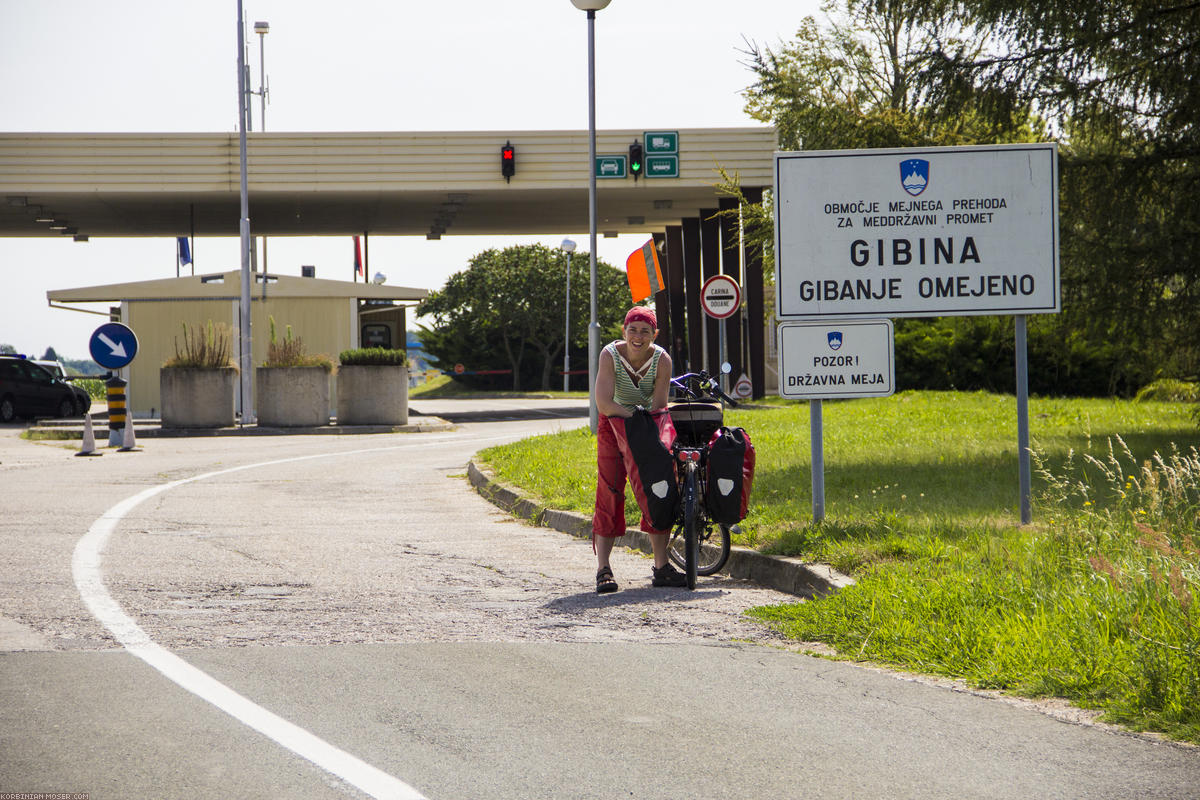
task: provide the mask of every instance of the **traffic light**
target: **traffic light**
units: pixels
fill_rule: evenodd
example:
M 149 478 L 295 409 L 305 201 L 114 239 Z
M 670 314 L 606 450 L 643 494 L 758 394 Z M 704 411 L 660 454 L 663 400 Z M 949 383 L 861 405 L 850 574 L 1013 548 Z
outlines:
M 515 148 L 507 140 L 506 143 L 501 149 L 501 168 L 502 174 L 505 178 L 507 183 L 515 173 Z
M 629 170 L 635 181 L 639 178 L 642 173 L 644 162 L 643 146 L 640 142 L 634 141 L 629 147 L 628 155 L 629 165 Z

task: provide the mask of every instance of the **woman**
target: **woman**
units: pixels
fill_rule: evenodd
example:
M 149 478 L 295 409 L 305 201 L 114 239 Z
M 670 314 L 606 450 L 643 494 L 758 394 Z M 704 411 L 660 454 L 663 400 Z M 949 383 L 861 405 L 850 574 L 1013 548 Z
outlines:
M 595 388 L 596 405 L 599 412 L 597 449 L 598 475 L 593 530 L 593 542 L 598 561 L 596 588 L 598 593 L 616 592 L 618 588 L 610 564 L 610 555 L 616 538 L 624 534 L 626 528 L 624 494 L 625 481 L 629 478 L 642 513 L 640 528 L 650 536 L 654 559 L 652 586 L 686 587 L 686 577 L 669 564 L 667 554 L 668 530 L 655 529 L 649 522 L 646 499 L 625 434 L 625 421 L 633 416 L 636 408 L 641 407 L 651 412 L 667 442 L 673 440 L 674 432 L 667 409 L 669 383 L 672 367 L 670 356 L 654 342 L 657 335 L 657 323 L 654 310 L 636 305 L 624 316 L 623 339 L 610 343 L 600 353 Z

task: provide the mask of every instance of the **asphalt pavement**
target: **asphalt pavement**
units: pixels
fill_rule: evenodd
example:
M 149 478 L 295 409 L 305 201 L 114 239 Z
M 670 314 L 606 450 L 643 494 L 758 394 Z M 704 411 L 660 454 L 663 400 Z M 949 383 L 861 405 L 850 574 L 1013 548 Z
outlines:
M 466 480 L 467 462 L 484 446 L 585 423 L 573 401 L 414 402 L 427 415 L 456 420 L 452 429 L 366 435 L 145 439 L 139 452 L 77 458 L 78 442 L 26 442 L 15 428 L 0 428 L 0 727 L 0 792 L 79 792 L 94 798 L 358 797 L 529 798 L 693 797 L 698 798 L 1195 798 L 1200 796 L 1200 751 L 1091 723 L 1086 717 L 972 692 L 957 686 L 805 655 L 740 614 L 747 607 L 796 598 L 730 577 L 711 578 L 693 591 L 652 589 L 645 556 L 621 550 L 614 564 L 623 591 L 598 598 L 590 588 L 594 562 L 588 542 L 518 521 L 480 497 Z

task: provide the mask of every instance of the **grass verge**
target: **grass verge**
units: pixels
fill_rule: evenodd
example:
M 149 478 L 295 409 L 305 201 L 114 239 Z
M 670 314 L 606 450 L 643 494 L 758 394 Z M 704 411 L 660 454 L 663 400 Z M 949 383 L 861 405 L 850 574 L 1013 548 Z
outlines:
M 826 521 L 812 525 L 807 404 L 732 411 L 726 421 L 751 431 L 758 458 L 751 512 L 739 544 L 834 564 L 857 578 L 856 585 L 823 600 L 754 610 L 753 616 L 797 639 L 830 643 L 842 656 L 965 679 L 973 685 L 1033 696 L 1057 696 L 1104 712 L 1108 720 L 1200 743 L 1200 495 L 1200 438 L 1189 404 L 1103 400 L 1031 400 L 1031 432 L 1039 458 L 1035 484 L 1035 525 L 1018 527 L 1015 401 L 1010 397 L 977 393 L 906 392 L 891 398 L 825 404 Z M 594 440 L 578 429 L 482 452 L 500 478 L 538 496 L 551 507 L 590 511 L 594 489 Z
M 409 399 L 469 399 L 494 397 L 509 398 L 554 398 L 558 397 L 587 398 L 588 392 L 569 392 L 553 391 L 549 392 L 531 391 L 516 392 L 510 391 L 481 391 L 464 387 L 449 376 L 442 374 L 409 390 Z

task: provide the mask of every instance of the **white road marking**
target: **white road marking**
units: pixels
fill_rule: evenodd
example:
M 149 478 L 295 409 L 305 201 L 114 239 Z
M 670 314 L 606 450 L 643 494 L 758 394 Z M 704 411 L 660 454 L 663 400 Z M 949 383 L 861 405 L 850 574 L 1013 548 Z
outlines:
M 228 468 L 154 486 L 116 504 L 96 520 L 77 544 L 72 558 L 72 573 L 81 598 L 100 623 L 132 654 L 143 660 L 173 682 L 281 745 L 374 798 L 394 800 L 425 800 L 424 796 L 411 786 L 325 741 L 258 705 L 152 641 L 148 635 L 115 601 L 104 585 L 101 569 L 103 551 L 112 533 L 127 514 L 146 500 L 182 485 L 250 469 L 322 458 L 357 455 L 426 445 L 437 439 L 431 438 L 401 445 L 294 457 Z M 512 436 L 483 437 L 475 441 L 507 439 Z

